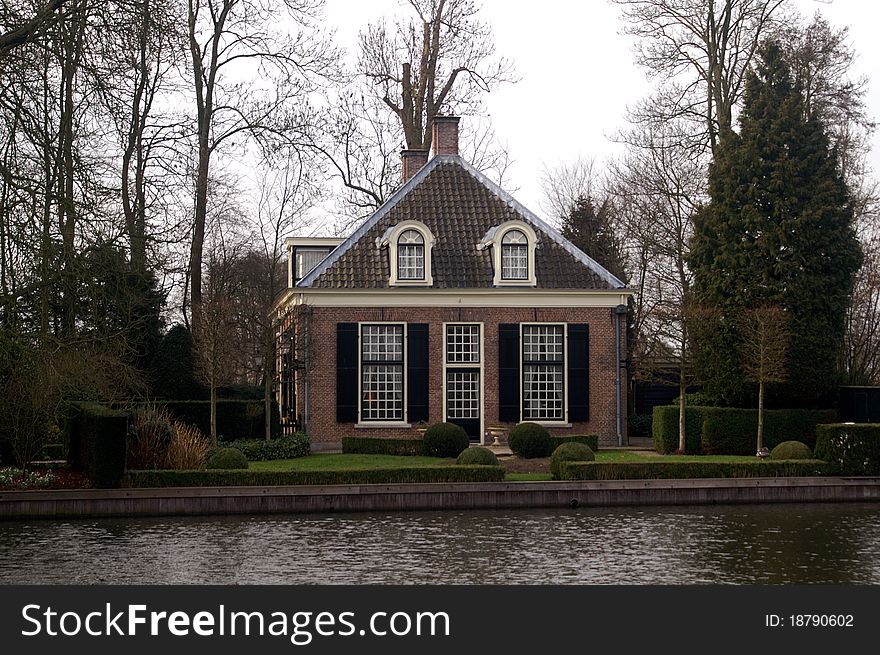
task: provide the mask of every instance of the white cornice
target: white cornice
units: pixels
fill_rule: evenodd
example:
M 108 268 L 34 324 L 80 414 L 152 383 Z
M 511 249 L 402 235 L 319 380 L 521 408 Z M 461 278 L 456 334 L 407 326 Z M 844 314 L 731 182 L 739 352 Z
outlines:
M 632 292 L 627 289 L 597 290 L 571 290 L 504 288 L 480 289 L 431 289 L 405 288 L 362 290 L 332 289 L 317 288 L 313 289 L 292 289 L 280 299 L 276 307 L 281 310 L 285 305 L 307 305 L 319 307 L 467 307 L 475 308 L 532 307 L 544 308 L 561 307 L 613 307 L 626 303 Z

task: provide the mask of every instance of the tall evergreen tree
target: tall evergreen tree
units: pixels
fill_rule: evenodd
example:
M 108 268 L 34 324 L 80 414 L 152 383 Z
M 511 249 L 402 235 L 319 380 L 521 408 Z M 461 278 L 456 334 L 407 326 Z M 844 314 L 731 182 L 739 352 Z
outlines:
M 801 92 L 792 83 L 790 72 L 778 46 L 772 42 L 763 48 L 756 70 L 748 76 L 739 134 L 725 133 L 709 172 L 710 202 L 695 219 L 690 259 L 697 302 L 719 310 L 717 324 L 699 331 L 695 339 L 696 361 L 710 388 L 730 404 L 749 402 L 755 390 L 747 383 L 741 362 L 742 340 L 736 321 L 742 309 L 763 304 L 776 304 L 785 311 L 791 333 L 787 365 L 789 380 L 779 396 L 786 402 L 806 404 L 827 400 L 837 382 L 846 308 L 861 259 L 848 192 L 822 124 L 815 118 L 805 116 Z
M 581 196 L 574 203 L 567 215 L 563 217 L 561 233 L 567 239 L 621 280 L 626 281 L 626 276 L 621 243 L 614 231 L 613 220 L 614 207 L 609 197 L 598 204 L 589 196 Z

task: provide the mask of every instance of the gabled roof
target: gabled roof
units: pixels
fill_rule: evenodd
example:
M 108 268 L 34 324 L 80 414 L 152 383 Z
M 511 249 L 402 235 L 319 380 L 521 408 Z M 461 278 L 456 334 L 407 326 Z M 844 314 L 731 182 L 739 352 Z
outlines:
M 378 289 L 388 287 L 390 270 L 387 248 L 376 248 L 376 241 L 388 228 L 405 220 L 419 220 L 431 230 L 436 240 L 432 254 L 433 288 L 485 288 L 493 286 L 493 269 L 490 249 L 477 250 L 477 246 L 490 229 L 512 219 L 524 220 L 534 228 L 538 236 L 535 267 L 537 288 L 568 289 L 622 289 L 626 285 L 458 155 L 437 155 L 389 198 L 387 202 L 368 218 L 319 265 L 297 283 L 296 288 Z

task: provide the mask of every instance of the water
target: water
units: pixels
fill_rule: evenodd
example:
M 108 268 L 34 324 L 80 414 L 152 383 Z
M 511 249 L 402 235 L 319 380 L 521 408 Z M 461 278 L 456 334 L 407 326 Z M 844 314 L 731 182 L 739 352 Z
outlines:
M 880 583 L 880 504 L 838 504 L 701 507 L 482 511 L 226 517 L 0 522 L 0 583 L 281 583 L 288 584 L 353 583 L 406 584 L 440 583 L 563 584 L 608 583 L 632 584 L 755 583 Z

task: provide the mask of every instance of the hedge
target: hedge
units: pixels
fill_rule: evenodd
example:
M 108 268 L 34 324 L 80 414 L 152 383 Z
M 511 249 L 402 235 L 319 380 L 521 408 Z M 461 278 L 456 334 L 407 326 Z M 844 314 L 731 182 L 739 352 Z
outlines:
M 222 442 L 222 446 L 235 448 L 242 452 L 249 461 L 261 461 L 300 458 L 310 454 L 310 444 L 307 436 L 303 433 L 295 433 L 286 436 L 273 439 L 268 441 L 264 439 L 237 440 L 230 442 Z
M 598 435 L 581 435 L 559 436 L 551 436 L 550 438 L 551 442 L 551 455 L 561 444 L 571 442 L 580 443 L 588 446 L 594 453 L 599 450 Z
M 758 413 L 756 409 L 725 408 L 714 408 L 705 417 L 702 428 L 701 441 L 702 453 L 712 455 L 754 455 L 757 448 L 757 431 Z M 780 443 L 790 440 L 796 440 L 805 443 L 812 451 L 815 446 L 817 424 L 835 421 L 836 411 L 829 410 L 786 409 L 788 410 L 765 410 L 763 445 L 771 450 Z
M 686 454 L 699 454 L 753 455 L 757 447 L 757 409 L 686 406 Z M 784 410 L 764 410 L 764 445 L 771 449 L 783 441 L 796 440 L 804 442 L 812 449 L 815 444 L 815 425 L 835 420 L 836 412 L 831 410 L 788 409 Z M 655 451 L 665 454 L 678 451 L 678 424 L 679 406 L 655 406 L 653 417 L 653 435 Z
M 125 471 L 128 416 L 126 412 L 115 410 L 98 404 L 84 403 L 76 406 L 72 424 L 70 455 L 72 465 L 86 473 L 96 488 L 118 488 Z
M 274 471 L 232 470 L 171 470 L 137 471 L 128 473 L 124 482 L 126 487 L 174 487 L 316 485 L 467 482 L 496 482 L 504 480 L 505 470 L 498 466 L 465 465 L 419 467 L 307 471 L 303 470 L 278 472 Z
M 829 462 L 837 472 L 846 475 L 880 475 L 880 424 L 829 424 L 816 426 L 817 437 L 814 455 Z
M 675 452 L 679 449 L 679 405 L 670 406 L 655 406 L 653 410 L 652 423 L 652 432 L 654 448 L 658 453 L 667 454 Z M 686 405 L 685 410 L 686 454 L 699 454 L 701 450 L 701 433 L 703 421 L 706 413 L 717 408 Z
M 342 437 L 342 452 L 348 454 L 377 454 L 411 456 L 420 456 L 424 454 L 424 444 L 422 439 L 392 439 L 369 437 Z
M 629 480 L 652 479 L 733 478 L 819 476 L 831 474 L 834 470 L 828 463 L 818 460 L 776 460 L 735 463 L 731 462 L 648 462 L 644 463 L 622 462 L 561 462 L 561 476 L 563 480 Z
M 217 399 L 217 433 L 220 440 L 229 441 L 243 439 L 263 439 L 265 435 L 264 414 L 264 400 L 233 400 Z M 210 400 L 189 400 L 187 401 L 159 401 L 152 403 L 166 407 L 174 419 L 196 427 L 205 435 L 210 435 Z M 272 401 L 272 416 L 271 433 L 274 438 L 280 435 L 280 418 L 277 403 Z

